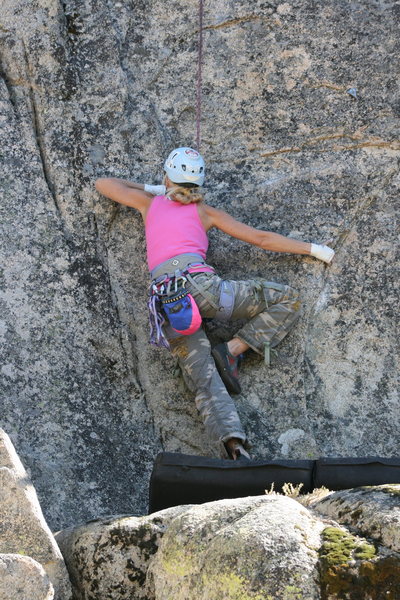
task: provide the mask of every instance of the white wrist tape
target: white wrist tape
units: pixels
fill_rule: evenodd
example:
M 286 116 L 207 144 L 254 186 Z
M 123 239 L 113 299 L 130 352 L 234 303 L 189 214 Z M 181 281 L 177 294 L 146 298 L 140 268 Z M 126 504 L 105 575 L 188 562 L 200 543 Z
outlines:
M 145 184 L 144 187 L 144 191 L 145 191 L 155 196 L 160 195 L 164 195 L 166 191 L 166 187 L 163 185 L 153 185 Z
M 311 246 L 311 250 L 310 255 L 320 260 L 329 264 L 333 258 L 335 253 L 333 249 L 325 245 L 321 245 L 312 243 Z

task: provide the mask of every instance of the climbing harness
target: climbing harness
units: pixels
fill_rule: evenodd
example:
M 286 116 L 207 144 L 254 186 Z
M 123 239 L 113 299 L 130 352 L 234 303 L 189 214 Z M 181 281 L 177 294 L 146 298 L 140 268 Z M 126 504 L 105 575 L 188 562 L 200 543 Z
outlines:
M 182 271 L 189 268 L 193 271 L 203 271 L 214 272 L 213 267 L 204 263 L 204 259 L 201 255 L 194 253 L 182 253 L 171 258 L 161 263 L 152 269 L 150 274 L 153 281 L 161 275 L 168 274 L 174 275 L 177 270 Z
M 200 289 L 189 272 L 196 273 L 206 271 L 213 272 L 213 268 L 205 264 L 201 256 L 194 254 L 182 254 L 162 263 L 152 270 L 153 279 L 150 286 L 148 303 L 150 326 L 150 343 L 157 346 L 169 348 L 169 343 L 165 333 L 165 326 L 167 322 L 178 335 L 189 335 L 194 333 L 200 328 L 202 320 L 196 301 L 186 288 L 188 280 L 196 289 Z
M 231 281 L 222 281 L 218 304 L 214 301 L 214 296 L 196 282 L 194 275 L 205 272 L 214 273 L 214 269 L 205 263 L 200 255 L 186 253 L 173 257 L 154 268 L 151 273 L 152 281 L 150 285 L 148 303 L 150 326 L 150 343 L 157 346 L 169 348 L 169 343 L 165 333 L 165 326 L 167 322 L 178 335 L 189 335 L 196 332 L 200 328 L 202 320 L 196 301 L 186 288 L 188 282 L 216 311 L 215 319 L 226 321 L 230 319 L 234 305 L 234 290 Z

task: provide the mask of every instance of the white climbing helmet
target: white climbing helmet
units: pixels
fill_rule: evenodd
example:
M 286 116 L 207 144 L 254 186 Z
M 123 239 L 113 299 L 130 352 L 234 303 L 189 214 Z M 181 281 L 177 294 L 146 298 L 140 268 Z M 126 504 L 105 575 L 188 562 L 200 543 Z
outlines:
M 186 147 L 182 147 L 173 150 L 165 161 L 164 168 L 167 175 L 170 180 L 175 183 L 192 183 L 199 186 L 203 185 L 205 173 L 205 165 L 202 156 L 194 149 Z

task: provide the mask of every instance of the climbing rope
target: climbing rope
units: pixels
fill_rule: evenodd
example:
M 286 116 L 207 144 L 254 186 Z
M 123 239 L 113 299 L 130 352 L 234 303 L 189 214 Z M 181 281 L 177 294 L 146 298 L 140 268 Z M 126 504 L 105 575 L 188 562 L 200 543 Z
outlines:
M 204 0 L 199 0 L 199 27 L 198 50 L 198 66 L 197 77 L 196 100 L 196 140 L 197 150 L 200 151 L 201 135 L 201 111 L 202 89 L 202 73 L 203 51 L 203 24 L 204 4 Z

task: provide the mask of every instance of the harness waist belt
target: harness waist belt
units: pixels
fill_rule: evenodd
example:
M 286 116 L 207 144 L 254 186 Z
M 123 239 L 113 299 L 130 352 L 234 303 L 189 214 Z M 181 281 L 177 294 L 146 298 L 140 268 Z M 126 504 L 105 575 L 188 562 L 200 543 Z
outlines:
M 171 276 L 174 276 L 176 271 L 180 271 L 184 270 L 187 266 L 193 263 L 200 263 L 207 267 L 207 270 L 211 270 L 211 267 L 207 265 L 204 261 L 203 257 L 197 254 L 184 253 L 173 257 L 170 259 L 156 266 L 150 273 L 152 279 L 156 279 L 160 276 L 166 274 L 171 274 Z
M 209 292 L 198 285 L 190 273 L 194 271 L 203 272 L 214 272 L 213 268 L 205 263 L 203 257 L 197 254 L 185 253 L 177 255 L 158 265 L 150 272 L 153 281 L 152 288 L 159 281 L 173 280 L 180 277 L 185 271 L 185 277 L 199 293 L 204 298 L 215 308 L 217 312 L 215 318 L 222 321 L 228 321 L 231 317 L 233 311 L 235 299 L 234 289 L 230 281 L 222 281 L 218 305 L 214 300 L 213 296 Z M 193 271 L 189 268 L 193 265 Z M 170 291 L 168 287 L 167 294 Z

